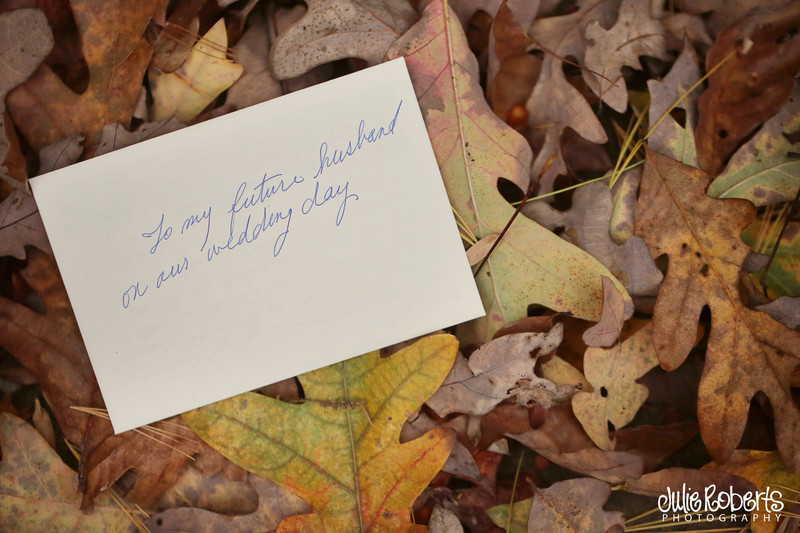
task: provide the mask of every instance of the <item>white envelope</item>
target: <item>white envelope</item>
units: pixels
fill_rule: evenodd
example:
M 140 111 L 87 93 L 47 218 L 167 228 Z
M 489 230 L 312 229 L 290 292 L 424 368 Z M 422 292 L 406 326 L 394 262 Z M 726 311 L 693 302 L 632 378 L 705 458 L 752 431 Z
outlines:
M 484 314 L 403 58 L 399 59 L 32 179 L 31 184 L 115 431 L 120 432 Z

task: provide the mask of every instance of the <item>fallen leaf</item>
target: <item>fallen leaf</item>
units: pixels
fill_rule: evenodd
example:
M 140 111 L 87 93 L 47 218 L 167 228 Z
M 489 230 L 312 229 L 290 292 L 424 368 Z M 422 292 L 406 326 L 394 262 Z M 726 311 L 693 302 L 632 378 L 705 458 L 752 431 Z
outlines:
M 195 117 L 202 111 L 220 94 L 231 86 L 242 74 L 242 66 L 231 62 L 226 58 L 226 50 L 228 42 L 224 19 L 220 19 L 194 46 L 182 66 L 173 73 L 164 73 L 157 67 L 151 67 L 148 75 L 153 98 L 152 117 L 154 121 L 166 120 L 173 116 L 181 122 L 187 122 Z
M 562 324 L 556 324 L 548 333 L 522 333 L 507 335 L 489 342 L 473 353 L 468 360 L 460 356 L 442 385 L 426 402 L 438 415 L 443 417 L 455 412 L 460 412 L 479 415 L 486 414 L 498 404 L 512 395 L 512 389 L 521 381 L 525 380 L 533 387 L 548 381 L 534 375 L 534 367 L 539 357 L 552 354 L 561 341 L 563 330 Z M 555 384 L 548 382 L 553 386 L 552 394 L 556 395 Z
M 280 82 L 273 77 L 268 59 L 269 39 L 266 20 L 261 11 L 256 11 L 250 18 L 250 24 L 242 37 L 233 49 L 237 62 L 243 66 L 243 74 L 229 89 L 226 98 L 226 103 L 241 109 L 275 98 L 283 94 Z
M 0 256 L 10 255 L 20 259 L 25 259 L 25 245 L 32 245 L 46 252 L 52 253 L 46 233 L 33 196 L 19 189 L 14 189 L 10 195 L 0 203 Z
M 79 135 L 73 135 L 60 141 L 42 148 L 39 152 L 39 164 L 38 175 L 44 174 L 73 164 L 78 161 L 83 151 L 82 143 L 84 139 Z
M 430 533 L 463 533 L 463 528 L 456 515 L 450 511 L 441 506 L 436 506 L 433 510 L 428 524 Z
M 477 479 L 480 475 L 479 468 L 472 455 L 465 445 L 458 441 L 456 441 L 445 464 L 442 468 L 442 472 L 449 473 L 463 479 Z M 439 424 L 423 412 L 421 412 L 412 420 L 408 420 L 403 426 L 400 436 L 400 442 L 404 443 L 423 436 L 426 432 L 442 427 L 452 427 L 453 420 L 448 420 L 448 422 L 443 424 Z
M 663 278 L 653 261 L 642 238 L 632 236 L 621 245 L 612 242 L 609 230 L 609 224 L 613 209 L 611 193 L 606 184 L 598 182 L 582 186 L 575 191 L 571 210 L 564 212 L 558 211 L 543 201 L 531 202 L 523 206 L 523 213 L 545 227 L 552 230 L 561 227 L 568 228 L 564 235 L 567 239 L 596 258 L 624 285 L 629 294 L 637 296 L 646 296 L 656 294 Z M 627 301 L 627 297 L 623 296 L 626 301 L 626 308 L 623 314 L 625 320 L 631 316 L 630 305 Z
M 102 130 L 100 140 L 94 155 L 99 156 L 131 145 L 139 142 L 157 137 L 183 128 L 185 125 L 177 119 L 173 117 L 168 120 L 164 120 L 146 123 L 141 124 L 134 132 L 129 131 L 119 123 L 106 125 Z
M 604 27 L 610 26 L 617 12 L 615 3 L 601 0 L 583 0 L 576 3 L 578 9 L 567 15 L 537 19 L 531 26 L 529 34 L 536 42 L 531 49 L 544 51 L 544 57 L 539 78 L 526 105 L 529 114 L 528 123 L 533 130 L 546 130 L 544 142 L 532 167 L 537 174 L 551 157 L 556 157 L 543 176 L 540 185 L 540 193 L 551 192 L 556 175 L 568 172 L 560 148 L 560 138 L 565 128 L 569 127 L 585 139 L 595 143 L 605 143 L 608 139 L 603 127 L 587 101 L 575 87 L 568 82 L 562 67 L 563 58 L 574 58 L 579 64 L 583 62 L 585 50 L 583 39 L 584 28 L 592 21 L 597 21 Z
M 187 463 L 176 482 L 166 491 L 162 494 L 155 505 L 156 509 L 167 509 L 181 507 L 188 507 L 197 508 L 225 515 L 242 515 L 255 513 L 259 506 L 259 494 L 252 484 L 245 480 L 241 481 L 235 481 L 228 479 L 220 473 L 212 475 L 202 475 L 202 465 L 196 465 L 197 461 Z
M 696 55 L 691 43 L 685 39 L 683 49 L 667 75 L 661 80 L 648 80 L 647 84 L 650 95 L 649 123 L 653 129 L 648 139 L 648 145 L 651 150 L 670 157 L 690 166 L 698 167 L 694 133 L 697 122 L 696 102 L 697 98 L 696 92 L 686 93 L 701 77 Z M 667 112 L 672 105 L 685 95 L 685 99 L 676 108 L 684 110 L 684 124 L 681 124 Z
M 524 190 L 528 189 L 531 151 L 526 141 L 493 114 L 485 100 L 479 82 L 477 61 L 468 48 L 463 30 L 444 0 L 434 0 L 426 7 L 421 20 L 389 49 L 388 57 L 405 57 L 452 206 L 477 240 L 502 230 L 515 212 L 497 190 L 498 178 L 503 176 Z M 607 270 L 588 255 L 523 217 L 518 216 L 477 277 L 477 282 L 488 316 L 462 327 L 459 333 L 463 344 L 486 342 L 501 325 L 526 317 L 528 305 L 534 303 L 589 319 L 599 319 L 601 305 L 600 276 L 608 275 Z
M 800 36 L 794 35 L 784 41 L 780 38 L 800 22 L 800 4 L 789 1 L 780 8 L 760 11 L 738 21 L 721 32 L 707 54 L 706 66 L 709 70 L 717 65 L 730 53 L 735 52 L 734 56 L 708 78 L 708 87 L 699 97 L 700 120 L 695 135 L 701 168 L 713 176 L 719 173 L 728 158 L 748 135 L 783 106 L 795 90 L 794 76 L 800 66 Z
M 37 9 L 18 9 L 0 15 L 0 54 L 4 67 L 0 73 L 0 176 L 4 173 L 4 168 L 9 148 L 5 120 L 6 112 L 5 100 L 9 91 L 26 80 L 35 70 L 52 49 L 54 41 L 44 13 Z
M 279 34 L 270 52 L 274 74 L 279 79 L 293 78 L 302 75 L 314 67 L 340 59 L 354 57 L 366 60 L 368 64 L 373 65 L 381 62 L 392 43 L 406 31 L 418 18 L 414 8 L 405 0 L 307 0 L 308 10 L 303 18 Z
M 587 42 L 584 62 L 587 69 L 582 71 L 584 80 L 594 93 L 613 109 L 620 113 L 625 112 L 628 101 L 627 86 L 622 74 L 622 67 L 627 66 L 642 70 L 639 57 L 644 55 L 666 60 L 668 56 L 666 48 L 666 31 L 660 21 L 653 19 L 650 15 L 650 4 L 636 0 L 623 0 L 619 8 L 619 16 L 613 27 L 606 31 L 598 21 L 590 21 L 586 26 L 584 32 Z
M 537 489 L 532 499 L 528 529 L 529 533 L 554 531 L 592 533 L 605 533 L 613 526 L 624 527 L 624 518 L 621 512 L 604 511 L 603 507 L 611 493 L 611 487 L 603 481 L 587 478 L 580 478 L 557 482 L 545 489 Z
M 764 281 L 764 285 L 769 289 L 770 296 L 783 296 L 796 297 L 800 296 L 800 222 L 790 221 L 787 225 Z M 752 246 L 757 253 L 771 254 L 782 227 L 781 223 L 770 222 L 765 224 L 761 219 L 757 219 L 742 232 L 741 238 L 748 246 Z M 759 278 L 761 273 L 752 274 L 754 278 Z
M 128 499 L 150 506 L 178 477 L 190 454 L 214 455 L 213 451 L 195 438 L 187 428 L 177 428 L 174 420 L 154 424 L 155 428 L 180 435 L 177 440 L 170 438 L 170 447 L 154 434 L 132 431 L 114 436 L 110 421 L 70 408 L 74 406 L 103 408 L 100 392 L 65 289 L 52 256 L 32 250 L 28 255 L 28 264 L 20 274 L 42 300 L 45 310 L 43 314 L 4 298 L 0 298 L 0 336 L 4 348 L 14 355 L 26 369 L 37 376 L 44 397 L 66 438 L 82 447 L 81 489 L 84 507 L 131 468 L 137 470 L 137 478 Z M 236 471 L 228 470 L 229 475 L 235 477 Z
M 710 306 L 712 326 L 706 354 L 706 364 L 698 395 L 698 415 L 702 439 L 713 458 L 724 462 L 730 457 L 744 432 L 750 402 L 756 392 L 763 391 L 769 399 L 776 415 L 775 427 L 778 449 L 791 468 L 800 469 L 800 412 L 792 397 L 788 380 L 800 357 L 800 333 L 789 330 L 766 314 L 746 308 L 738 297 L 739 268 L 750 249 L 739 240 L 739 234 L 755 217 L 755 208 L 745 200 L 717 200 L 704 194 L 709 179 L 703 172 L 648 150 L 636 213 L 636 234 L 645 239 L 654 258 L 666 253 L 671 261 L 655 307 L 653 341 L 661 366 L 668 370 L 674 369 L 684 361 L 692 347 L 698 327 L 697 321 L 704 306 Z
M 145 522 L 151 533 L 248 533 L 264 531 L 274 531 L 284 518 L 307 512 L 309 507 L 290 491 L 251 473 L 248 480 L 258 495 L 258 507 L 253 513 L 241 515 L 222 514 L 194 507 L 188 507 L 169 509 L 154 515 Z
M 289 488 L 310 505 L 313 513 L 288 518 L 281 523 L 278 531 L 423 531 L 411 523 L 409 510 L 415 499 L 446 461 L 454 442 L 454 435 L 444 430 L 434 430 L 415 440 L 401 445 L 398 440 L 403 421 L 437 389 L 452 364 L 457 351 L 457 342 L 452 336 L 437 335 L 425 338 L 385 360 L 376 352 L 298 376 L 307 397 L 305 404 L 290 404 L 250 393 L 186 413 L 182 416 L 196 433 L 236 464 Z
M 667 488 L 680 493 L 685 485 L 690 490 L 698 490 L 713 486 L 719 491 L 732 489 L 736 494 L 743 494 L 754 489 L 753 484 L 738 476 L 716 470 L 705 469 L 701 470 L 677 467 L 664 469 L 642 475 L 639 479 L 626 480 L 624 487 L 626 491 L 645 496 L 658 497 L 667 494 Z
M 88 88 L 81 94 L 73 93 L 48 66 L 42 66 L 24 83 L 9 94 L 7 100 L 8 109 L 15 123 L 31 146 L 36 150 L 75 134 L 83 135 L 88 146 L 94 146 L 99 138 L 102 127 L 106 124 L 117 122 L 127 124 L 134 109 L 143 77 L 152 54 L 152 49 L 142 36 L 151 18 L 163 13 L 165 1 L 161 0 L 149 0 L 133 3 L 122 0 L 71 0 L 72 10 L 79 30 L 85 58 L 89 68 Z
M 165 73 L 172 73 L 182 66 L 192 49 L 199 27 L 198 16 L 205 0 L 187 0 L 174 3 L 168 18 L 160 29 L 153 45 L 153 52 L 152 65 Z
M 97 498 L 91 512 L 83 511 L 80 506 L 81 496 L 76 490 L 78 482 L 76 473 L 63 463 L 57 454 L 37 431 L 22 420 L 6 413 L 0 413 L 0 447 L 2 451 L 2 462 L 0 466 L 0 530 L 21 532 L 58 531 L 79 531 L 87 533 L 130 533 L 129 511 L 123 510 L 108 493 Z
M 611 280 L 605 277 L 602 279 L 604 295 L 602 316 L 599 322 L 585 331 L 583 335 L 583 340 L 586 345 L 590 347 L 608 347 L 616 344 L 619 339 L 625 319 L 624 318 L 624 301 L 622 295 L 616 288 Z
M 800 88 L 797 88 L 782 109 L 764 124 L 758 132 L 734 154 L 726 167 L 709 185 L 708 195 L 720 198 L 741 198 L 749 200 L 757 206 L 783 202 L 792 200 L 800 187 L 800 158 L 790 157 L 789 152 L 800 152 L 800 140 L 797 136 L 800 131 Z
M 531 507 L 533 498 L 529 498 L 524 500 L 515 502 L 513 504 L 506 504 L 498 505 L 487 510 L 486 513 L 498 527 L 503 528 L 508 533 L 527 533 Z M 511 516 L 509 520 L 509 512 Z
M 541 67 L 541 60 L 533 55 L 526 53 L 531 40 L 520 25 L 525 21 L 517 21 L 508 0 L 504 0 L 497 10 L 489 37 L 489 55 L 487 73 L 487 97 L 491 104 L 493 110 L 498 117 L 508 122 L 509 111 L 515 106 L 524 106 L 532 91 Z M 535 15 L 535 10 L 527 13 L 531 21 Z
M 756 307 L 757 310 L 768 313 L 772 318 L 787 327 L 793 329 L 800 329 L 800 297 L 793 298 L 782 296 L 767 304 L 761 305 Z

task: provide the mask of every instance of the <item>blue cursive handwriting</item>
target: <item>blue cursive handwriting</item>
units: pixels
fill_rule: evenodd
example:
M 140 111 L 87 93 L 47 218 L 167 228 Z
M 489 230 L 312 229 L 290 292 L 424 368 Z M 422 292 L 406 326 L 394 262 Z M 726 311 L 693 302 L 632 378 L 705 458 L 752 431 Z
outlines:
M 123 308 L 127 309 L 130 304 L 131 300 L 135 301 L 137 297 L 141 297 L 144 296 L 148 288 L 146 284 L 143 290 L 140 288 L 140 284 L 137 282 L 129 287 L 122 295 L 122 302 Z M 133 292 L 131 297 L 131 291 Z
M 159 244 L 163 241 L 168 240 L 172 233 L 172 227 L 168 225 L 167 229 L 162 231 L 164 220 L 164 214 L 162 213 L 161 219 L 158 225 L 152 232 L 142 233 L 142 237 L 151 238 L 157 233 L 156 242 L 150 249 L 150 253 L 151 255 L 155 253 Z
M 385 129 L 382 126 L 377 129 L 373 128 L 369 132 L 365 132 L 365 121 L 361 120 L 359 124 L 357 138 L 354 145 L 353 141 L 349 141 L 346 148 L 334 149 L 331 157 L 328 157 L 329 146 L 327 142 L 322 142 L 319 151 L 319 167 L 313 177 L 315 180 L 323 173 L 324 169 L 342 163 L 347 157 L 352 156 L 361 149 L 365 141 L 370 144 L 378 141 L 386 135 L 393 134 L 402 103 L 402 99 L 397 107 L 396 113 Z
M 192 226 L 199 223 L 203 220 L 207 220 L 207 229 L 205 237 L 203 244 L 200 248 L 200 251 L 202 251 L 207 243 L 210 231 L 211 223 L 211 206 L 209 206 L 208 210 L 203 212 L 199 215 L 191 215 L 185 220 L 181 229 L 181 235 Z
M 301 208 L 303 214 L 306 215 L 316 206 L 322 206 L 328 201 L 341 195 L 344 195 L 339 205 L 336 217 L 336 226 L 338 227 L 341 223 L 345 214 L 347 202 L 350 198 L 359 199 L 358 195 L 354 193 L 348 193 L 349 180 L 343 187 L 338 185 L 335 190 L 332 186 L 327 187 L 321 198 L 319 194 L 320 182 L 316 182 L 313 196 L 306 198 L 303 202 Z
M 218 245 L 213 244 L 207 253 L 207 260 L 210 261 L 223 250 L 233 250 L 239 246 L 245 244 L 250 244 L 258 239 L 262 232 L 276 225 L 282 221 L 286 221 L 282 232 L 278 234 L 273 246 L 273 256 L 276 257 L 280 254 L 290 229 L 292 210 L 290 207 L 286 213 L 281 211 L 273 212 L 268 212 L 266 207 L 264 207 L 261 221 L 257 222 L 251 226 L 252 215 L 248 215 L 245 224 L 244 229 L 239 233 L 238 238 L 234 238 L 234 220 L 235 214 L 231 213 L 231 231 L 227 240 L 224 244 Z
M 266 172 L 260 183 L 252 188 L 253 193 L 247 195 L 247 181 L 241 183 L 237 191 L 231 209 L 227 212 L 231 213 L 231 233 L 234 229 L 234 215 L 242 210 L 262 204 L 268 199 L 281 192 L 287 192 L 296 184 L 302 183 L 305 179 L 301 176 L 294 176 L 291 181 L 285 181 L 280 173 L 267 177 Z
M 176 265 L 170 267 L 170 269 L 168 273 L 162 270 L 157 279 L 156 284 L 157 289 L 161 287 L 162 283 L 181 274 L 184 270 L 188 270 L 189 264 L 188 258 L 184 257 L 182 262 Z

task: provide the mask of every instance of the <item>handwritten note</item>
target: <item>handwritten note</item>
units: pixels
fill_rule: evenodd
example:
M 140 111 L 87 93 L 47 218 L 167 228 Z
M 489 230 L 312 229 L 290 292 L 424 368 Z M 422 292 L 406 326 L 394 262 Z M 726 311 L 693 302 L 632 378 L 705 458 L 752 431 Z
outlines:
M 404 61 L 399 59 L 35 178 L 30 182 L 116 432 L 120 432 L 484 314 L 468 265 Z

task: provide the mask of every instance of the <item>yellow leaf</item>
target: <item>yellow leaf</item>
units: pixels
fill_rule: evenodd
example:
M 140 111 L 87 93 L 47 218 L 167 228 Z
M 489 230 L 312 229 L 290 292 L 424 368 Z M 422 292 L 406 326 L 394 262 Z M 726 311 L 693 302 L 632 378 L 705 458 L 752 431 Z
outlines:
M 152 67 L 149 72 L 149 79 L 153 97 L 152 120 L 157 121 L 174 117 L 183 122 L 187 122 L 196 116 L 204 109 L 220 94 L 231 86 L 242 74 L 243 66 L 232 63 L 226 57 L 227 35 L 223 18 L 219 20 L 195 45 L 182 66 L 173 73 L 164 73 L 156 67 Z

